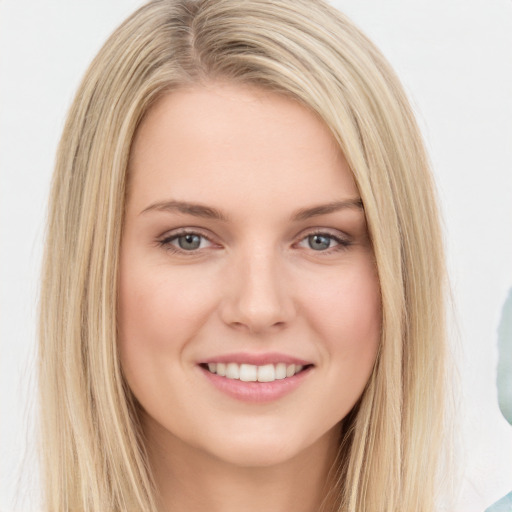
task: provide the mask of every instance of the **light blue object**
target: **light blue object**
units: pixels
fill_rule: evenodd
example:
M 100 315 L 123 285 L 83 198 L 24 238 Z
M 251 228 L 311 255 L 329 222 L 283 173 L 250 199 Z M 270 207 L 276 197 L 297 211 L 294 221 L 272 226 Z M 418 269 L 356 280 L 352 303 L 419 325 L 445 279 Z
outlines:
M 497 377 L 498 399 L 500 410 L 508 422 L 512 425 L 512 290 L 511 288 L 502 310 L 501 320 L 498 329 L 498 360 Z
M 512 424 L 512 290 L 511 288 L 502 310 L 502 314 L 498 331 L 498 359 L 497 382 L 499 407 L 503 415 L 510 424 Z M 512 492 L 511 492 L 487 509 L 485 512 L 512 512 Z
M 492 507 L 487 508 L 485 512 L 512 512 L 512 492 L 511 492 L 500 500 L 491 506 Z

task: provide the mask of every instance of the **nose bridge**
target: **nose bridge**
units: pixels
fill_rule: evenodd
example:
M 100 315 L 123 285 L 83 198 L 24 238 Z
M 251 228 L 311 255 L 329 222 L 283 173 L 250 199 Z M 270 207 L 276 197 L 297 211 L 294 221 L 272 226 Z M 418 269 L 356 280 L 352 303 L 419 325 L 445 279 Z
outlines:
M 243 327 L 252 332 L 260 332 L 273 327 L 283 326 L 290 320 L 293 313 L 293 302 L 288 289 L 282 258 L 273 247 L 260 244 L 257 246 L 253 246 L 252 250 L 242 252 L 234 262 L 228 277 L 231 281 L 228 294 L 225 315 L 225 322 L 238 327 Z

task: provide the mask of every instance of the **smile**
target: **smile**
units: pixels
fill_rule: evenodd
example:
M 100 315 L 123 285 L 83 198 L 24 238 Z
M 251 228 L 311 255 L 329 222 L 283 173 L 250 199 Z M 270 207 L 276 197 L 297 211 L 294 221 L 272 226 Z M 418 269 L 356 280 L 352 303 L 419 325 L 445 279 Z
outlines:
M 209 372 L 228 379 L 239 380 L 245 382 L 273 382 L 276 380 L 281 380 L 292 377 L 300 372 L 304 369 L 304 365 L 292 364 L 287 364 L 283 362 L 275 364 L 256 365 L 243 363 L 239 364 L 235 362 L 227 363 L 209 363 L 205 365 Z
M 311 361 L 276 352 L 259 354 L 245 352 L 219 355 L 199 362 L 198 366 L 209 383 L 224 394 L 239 401 L 251 403 L 268 403 L 282 398 L 295 390 L 307 380 L 315 366 Z

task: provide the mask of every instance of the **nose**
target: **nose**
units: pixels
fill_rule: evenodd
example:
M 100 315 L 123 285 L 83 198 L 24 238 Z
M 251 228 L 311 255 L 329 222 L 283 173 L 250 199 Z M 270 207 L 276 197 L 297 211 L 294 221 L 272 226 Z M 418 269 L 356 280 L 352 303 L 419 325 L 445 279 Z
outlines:
M 229 268 L 224 298 L 221 308 L 221 315 L 223 322 L 233 328 L 256 334 L 279 330 L 287 326 L 295 315 L 295 308 L 294 301 L 290 292 L 290 287 L 284 271 L 284 266 L 276 254 L 270 250 L 257 252 L 245 257 L 241 257 Z

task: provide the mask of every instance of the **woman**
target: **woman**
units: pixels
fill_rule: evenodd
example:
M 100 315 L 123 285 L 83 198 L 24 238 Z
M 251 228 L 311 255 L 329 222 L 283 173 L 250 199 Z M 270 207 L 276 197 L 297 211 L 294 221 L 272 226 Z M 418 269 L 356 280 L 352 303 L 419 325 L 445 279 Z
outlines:
M 432 183 L 418 130 L 400 85 L 380 53 L 347 19 L 321 1 L 156 0 L 137 11 L 111 37 L 89 68 L 70 112 L 59 149 L 52 194 L 43 281 L 40 343 L 43 467 L 48 510 L 248 510 L 266 508 L 271 510 L 434 511 L 438 485 L 438 467 L 444 418 L 444 263 Z

